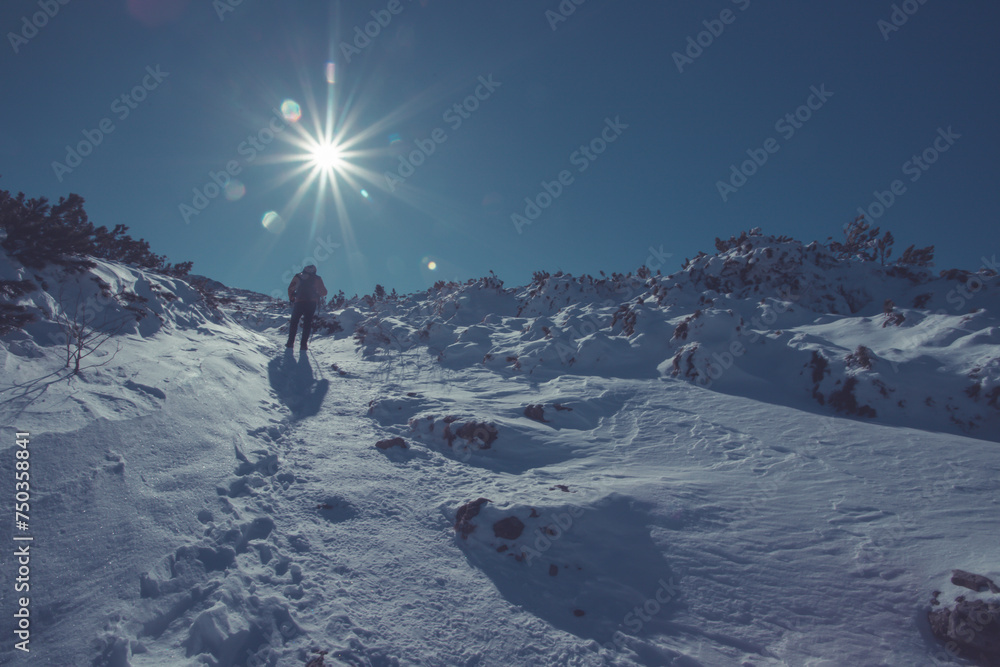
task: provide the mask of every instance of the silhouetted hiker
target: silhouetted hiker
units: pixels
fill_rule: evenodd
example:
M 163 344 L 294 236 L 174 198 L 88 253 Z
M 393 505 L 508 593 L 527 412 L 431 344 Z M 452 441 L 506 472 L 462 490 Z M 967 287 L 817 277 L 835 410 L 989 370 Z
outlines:
M 293 307 L 290 323 L 289 336 L 285 347 L 293 348 L 299 320 L 304 317 L 301 342 L 301 349 L 306 350 L 311 330 L 313 318 L 321 298 L 327 296 L 327 290 L 321 278 L 317 275 L 315 265 L 308 265 L 297 275 L 292 280 L 288 288 L 289 299 Z

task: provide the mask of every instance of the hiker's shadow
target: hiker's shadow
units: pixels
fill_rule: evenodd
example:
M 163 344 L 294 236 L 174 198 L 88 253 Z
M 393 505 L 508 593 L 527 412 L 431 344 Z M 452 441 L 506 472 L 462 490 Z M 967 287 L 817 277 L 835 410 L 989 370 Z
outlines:
M 315 377 L 307 352 L 300 352 L 297 358 L 291 349 L 287 349 L 283 354 L 272 359 L 268 365 L 268 375 L 270 384 L 280 400 L 291 410 L 294 419 L 300 419 L 316 415 L 319 411 L 329 387 L 329 380 Z

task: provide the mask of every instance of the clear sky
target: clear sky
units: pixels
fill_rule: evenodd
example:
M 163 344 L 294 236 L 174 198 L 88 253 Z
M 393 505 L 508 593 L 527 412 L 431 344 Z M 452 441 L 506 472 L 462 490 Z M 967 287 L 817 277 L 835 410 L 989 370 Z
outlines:
M 897 254 L 908 244 L 937 245 L 938 267 L 978 268 L 982 256 L 1000 255 L 997 208 L 1000 138 L 996 120 L 1000 77 L 1000 5 L 993 0 L 939 0 L 811 2 L 732 0 L 701 2 L 618 0 L 397 0 L 347 1 L 181 0 L 6 0 L 0 10 L 4 103 L 0 108 L 0 188 L 35 196 L 83 195 L 95 224 L 124 224 L 172 261 L 194 260 L 194 271 L 238 287 L 281 294 L 293 270 L 311 260 L 333 290 L 369 294 L 376 283 L 405 294 L 439 280 L 464 280 L 494 271 L 509 285 L 524 284 L 535 270 L 587 273 L 633 271 L 644 263 L 671 273 L 698 250 L 713 251 L 713 239 L 758 226 L 771 233 L 825 241 L 863 208 L 896 237 Z

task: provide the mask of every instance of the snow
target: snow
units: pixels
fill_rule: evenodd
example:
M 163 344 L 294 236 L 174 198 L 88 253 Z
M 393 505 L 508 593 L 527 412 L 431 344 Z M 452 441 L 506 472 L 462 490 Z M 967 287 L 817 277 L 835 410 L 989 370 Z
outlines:
M 1000 473 L 997 390 L 1000 385 L 1000 290 L 988 271 L 958 309 L 947 298 L 970 277 L 894 276 L 880 266 L 831 260 L 821 248 L 752 235 L 750 245 L 695 259 L 675 276 L 541 277 L 527 287 L 506 289 L 494 276 L 392 300 L 352 299 L 326 316 L 340 325 L 315 335 L 308 353 L 284 350 L 286 308 L 266 297 L 216 285 L 217 308 L 187 283 L 107 262 L 79 275 L 44 274 L 47 287 L 20 298 L 41 320 L 0 343 L 0 414 L 9 427 L 0 451 L 0 496 L 13 498 L 14 430 L 31 432 L 31 654 L 15 650 L 11 631 L 0 637 L 0 660 L 11 665 L 304 665 L 324 650 L 326 665 L 638 665 L 715 666 L 960 664 L 931 636 L 926 617 L 935 590 L 947 604 L 957 595 L 948 578 L 956 568 L 997 579 L 996 543 Z M 96 275 L 111 287 L 147 296 L 147 316 L 131 322 L 84 361 L 80 375 L 65 377 L 65 348 L 53 339 L 75 307 L 58 293 L 85 300 Z M 3 615 L 11 618 L 15 564 L 10 541 L 2 549 Z M 98 322 L 115 327 L 128 308 L 108 300 Z M 0 278 L 32 277 L 13 260 L 2 258 Z M 886 297 L 905 319 L 884 327 Z M 397 436 L 407 447 L 377 448 L 375 443 Z M 799 278 L 805 286 L 790 297 L 781 287 Z

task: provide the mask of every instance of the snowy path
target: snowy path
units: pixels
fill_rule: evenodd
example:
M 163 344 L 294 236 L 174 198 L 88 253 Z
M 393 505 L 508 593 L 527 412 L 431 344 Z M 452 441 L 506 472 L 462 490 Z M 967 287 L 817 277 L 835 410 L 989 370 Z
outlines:
M 331 384 L 318 413 L 294 423 L 283 443 L 279 473 L 295 476 L 234 502 L 242 513 L 272 516 L 275 530 L 266 539 L 289 564 L 290 582 L 272 589 L 285 600 L 298 625 L 285 645 L 327 650 L 346 664 L 755 664 L 899 664 L 926 654 L 917 625 L 929 578 L 939 581 L 951 567 L 988 568 L 993 539 L 981 524 L 995 513 L 999 478 L 992 444 L 816 416 L 693 389 L 682 383 L 564 377 L 536 384 L 480 372 L 425 372 L 358 361 L 350 344 L 322 342 L 309 357 Z M 532 563 L 497 555 L 486 520 L 466 542 L 456 538 L 451 526 L 458 506 L 484 496 L 506 516 L 537 507 L 547 517 L 581 508 L 575 524 Z M 412 439 L 409 417 L 452 414 L 497 422 L 501 434 L 492 449 L 453 453 L 441 439 Z M 549 414 L 552 427 L 525 419 L 524 402 L 572 407 Z M 373 442 L 394 435 L 403 435 L 416 448 L 385 454 Z M 937 504 L 952 494 L 966 494 L 958 512 L 939 513 Z M 266 567 L 250 552 L 237 558 L 245 573 L 257 573 Z M 329 369 L 333 362 L 348 373 L 342 378 Z M 553 562 L 561 566 L 556 580 L 549 575 Z M 365 418 L 374 399 L 374 419 Z
M 308 356 L 280 354 L 266 347 L 201 365 L 206 377 L 175 371 L 189 395 L 170 409 L 118 422 L 99 421 L 73 434 L 72 466 L 47 460 L 52 478 L 76 479 L 46 501 L 89 502 L 86 518 L 53 506 L 50 544 L 76 545 L 78 562 L 61 561 L 44 604 L 55 609 L 60 599 L 106 614 L 97 665 L 302 665 L 320 649 L 329 665 L 556 665 L 799 666 L 924 664 L 940 647 L 927 637 L 922 618 L 931 591 L 945 585 L 952 567 L 994 575 L 1000 472 L 995 443 L 833 418 L 698 389 L 684 382 L 567 376 L 537 380 L 476 369 L 447 370 L 418 355 L 378 363 L 358 358 L 352 340 L 320 339 Z M 496 424 L 498 437 L 487 450 L 441 437 L 445 416 Z M 488 497 L 465 540 L 453 530 L 459 506 Z M 520 537 L 495 536 L 492 524 L 513 517 L 525 526 Z M 379 451 L 375 441 L 401 435 L 412 447 Z M 222 402 L 233 420 L 211 420 L 211 404 Z M 103 438 L 126 463 L 98 456 Z M 543 405 L 544 423 L 525 416 L 527 404 Z M 85 625 L 78 637 L 93 646 L 93 626 Z M 85 542 L 99 528 L 115 539 Z M 56 626 L 73 638 L 70 615 Z M 253 413 L 270 425 L 249 428 Z M 96 565 L 105 573 L 82 576 Z

